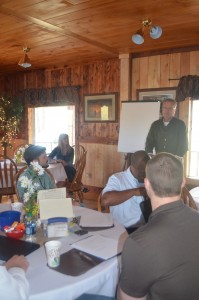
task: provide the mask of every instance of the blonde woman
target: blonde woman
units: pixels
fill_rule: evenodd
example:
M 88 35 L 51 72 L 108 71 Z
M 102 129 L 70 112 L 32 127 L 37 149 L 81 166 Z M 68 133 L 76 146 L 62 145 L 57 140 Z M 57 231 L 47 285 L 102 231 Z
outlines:
M 61 162 L 63 165 L 69 182 L 71 182 L 73 179 L 75 175 L 76 171 L 73 165 L 74 155 L 74 150 L 69 144 L 69 138 L 67 134 L 60 134 L 59 136 L 58 145 L 59 146 L 55 147 L 49 155 L 48 158 L 49 158 L 49 162 Z

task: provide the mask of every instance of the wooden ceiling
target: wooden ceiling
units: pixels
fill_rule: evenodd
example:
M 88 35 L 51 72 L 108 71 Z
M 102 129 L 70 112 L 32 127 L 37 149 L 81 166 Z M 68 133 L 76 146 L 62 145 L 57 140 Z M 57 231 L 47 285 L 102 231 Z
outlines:
M 173 51 L 173 49 L 199 49 L 199 27 L 198 23 L 199 9 L 199 0 L 88 0 L 0 0 L 0 73 L 2 74 L 19 71 L 24 71 L 23 67 L 18 66 L 18 62 L 23 55 L 23 47 L 27 46 L 31 49 L 28 55 L 33 66 L 27 70 L 34 69 L 50 68 L 90 62 L 103 59 L 115 58 L 124 53 L 132 53 L 136 55 L 162 51 Z M 162 27 L 163 31 L 162 37 L 156 40 L 152 39 L 146 33 L 144 45 L 135 45 L 132 41 L 132 36 L 141 26 L 142 20 L 148 17 L 151 18 L 154 25 L 158 25 Z

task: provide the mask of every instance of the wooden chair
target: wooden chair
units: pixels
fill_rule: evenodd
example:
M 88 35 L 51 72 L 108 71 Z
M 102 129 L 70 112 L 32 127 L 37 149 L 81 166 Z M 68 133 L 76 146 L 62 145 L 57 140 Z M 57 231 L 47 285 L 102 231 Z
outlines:
M 185 204 L 190 207 L 197 211 L 197 207 L 194 200 L 189 191 L 186 187 L 184 187 L 182 188 L 181 197 L 182 199 Z
M 74 177 L 72 182 L 70 182 L 66 180 L 66 188 L 68 192 L 72 193 L 72 197 L 76 200 L 78 200 L 82 203 L 83 202 L 82 181 L 82 177 L 83 173 L 86 163 L 86 156 L 87 152 L 84 148 L 83 146 L 79 145 L 80 146 L 74 145 L 73 147 L 75 150 L 75 161 L 74 166 L 76 170 L 76 173 Z
M 86 152 L 85 148 L 81 145 L 73 145 L 72 147 L 74 150 L 75 155 L 74 158 L 75 158 L 74 165 L 74 166 L 76 170 L 82 157 Z
M 11 196 L 12 201 L 14 201 L 15 189 L 15 180 L 14 182 L 15 175 L 17 172 L 17 166 L 15 162 L 10 158 L 8 156 L 0 155 L 0 203 L 2 199 L 2 196 Z
M 110 211 L 109 206 L 103 206 L 101 202 L 102 191 L 101 191 L 97 199 L 98 211 L 101 212 L 109 213 Z M 102 189 L 103 191 L 103 188 Z
M 145 199 L 140 203 L 140 208 L 142 212 L 145 222 L 147 223 L 151 213 L 152 213 L 152 208 L 150 199 L 147 195 L 143 198 Z

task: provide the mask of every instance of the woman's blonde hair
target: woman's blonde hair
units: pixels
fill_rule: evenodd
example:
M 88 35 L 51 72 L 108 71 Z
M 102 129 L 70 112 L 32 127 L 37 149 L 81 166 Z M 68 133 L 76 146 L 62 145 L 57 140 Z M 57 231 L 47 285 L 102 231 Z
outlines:
M 63 149 L 63 145 L 62 141 L 65 139 L 67 139 L 68 140 L 68 144 L 69 146 L 69 136 L 67 134 L 63 133 L 59 135 L 58 143 L 58 147 L 61 149 L 61 153 Z

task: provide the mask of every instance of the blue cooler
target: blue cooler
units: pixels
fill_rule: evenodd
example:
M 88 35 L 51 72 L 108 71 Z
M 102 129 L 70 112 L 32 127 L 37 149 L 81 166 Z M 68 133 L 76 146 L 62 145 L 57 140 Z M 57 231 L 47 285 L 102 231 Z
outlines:
M 16 222 L 20 222 L 20 217 L 21 213 L 17 211 L 13 211 L 11 210 L 9 211 L 5 211 L 0 213 L 0 230 L 4 231 L 3 230 L 3 228 L 6 226 L 11 226 L 13 222 L 18 221 Z

